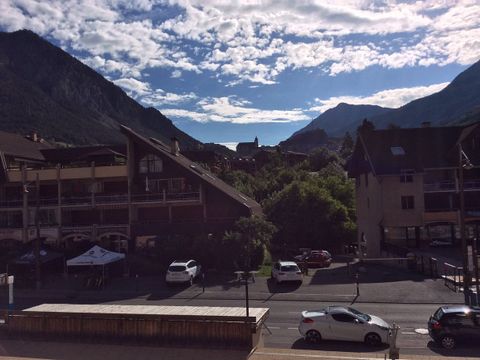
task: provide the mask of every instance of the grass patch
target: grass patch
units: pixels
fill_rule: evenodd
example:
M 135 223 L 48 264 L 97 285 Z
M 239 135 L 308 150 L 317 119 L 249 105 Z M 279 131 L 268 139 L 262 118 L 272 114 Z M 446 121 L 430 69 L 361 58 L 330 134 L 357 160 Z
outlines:
M 270 265 L 263 265 L 259 268 L 257 276 L 266 277 L 270 277 L 271 275 L 272 266 Z

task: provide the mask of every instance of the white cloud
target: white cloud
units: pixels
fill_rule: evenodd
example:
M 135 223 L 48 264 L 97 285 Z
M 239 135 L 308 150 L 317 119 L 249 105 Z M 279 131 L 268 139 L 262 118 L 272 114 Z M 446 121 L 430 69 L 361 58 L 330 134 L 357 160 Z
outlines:
M 338 0 L 330 3 L 320 0 L 276 0 L 235 2 L 218 0 L 4 0 L 0 4 L 0 27 L 8 31 L 25 28 L 56 39 L 64 49 L 77 51 L 88 64 L 105 73 L 123 78 L 141 78 L 146 70 L 157 67 L 168 69 L 174 78 L 181 72 L 213 72 L 219 81 L 232 86 L 246 81 L 252 85 L 269 85 L 277 83 L 279 75 L 288 70 L 317 68 L 332 76 L 347 72 L 360 71 L 371 66 L 398 68 L 417 66 L 444 65 L 452 63 L 469 64 L 479 59 L 480 50 L 480 5 L 477 0 L 378 1 L 371 0 Z M 166 19 L 165 14 L 173 14 Z
M 333 97 L 326 99 L 315 99 L 315 105 L 311 107 L 308 111 L 322 113 L 329 109 L 334 107 L 341 103 L 346 103 L 356 105 L 362 104 L 375 105 L 392 108 L 397 108 L 413 100 L 430 95 L 439 91 L 446 87 L 449 83 L 440 83 L 427 86 L 422 86 L 407 88 L 401 88 L 385 90 L 378 92 L 368 96 L 343 96 Z
M 309 120 L 310 116 L 306 115 L 301 109 L 289 110 L 267 110 L 250 107 L 250 102 L 230 96 L 231 97 L 209 98 L 203 99 L 197 103 L 198 111 L 191 111 L 179 109 L 161 109 L 162 113 L 173 118 L 187 118 L 194 121 L 203 122 L 226 122 L 238 124 L 269 123 L 284 123 Z
M 197 95 L 192 92 L 189 93 L 179 94 L 167 92 L 161 89 L 158 89 L 146 95 L 141 98 L 141 102 L 147 105 L 156 107 L 162 105 L 175 105 L 175 104 L 179 105 L 197 99 Z
M 171 78 L 180 78 L 182 76 L 182 72 L 179 70 L 174 70 L 171 75 Z
M 224 146 L 230 149 L 231 150 L 236 151 L 236 147 L 238 144 L 238 142 L 220 142 L 219 144 Z
M 114 81 L 115 84 L 123 88 L 129 95 L 134 97 L 146 95 L 151 93 L 151 89 L 149 84 L 138 80 L 133 78 L 122 78 Z

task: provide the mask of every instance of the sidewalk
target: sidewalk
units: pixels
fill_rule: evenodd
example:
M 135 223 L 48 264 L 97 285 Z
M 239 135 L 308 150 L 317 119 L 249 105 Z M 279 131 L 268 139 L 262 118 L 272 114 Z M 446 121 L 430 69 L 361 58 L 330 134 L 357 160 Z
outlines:
M 463 294 L 454 292 L 445 286 L 442 279 L 430 279 L 416 273 L 379 265 L 368 265 L 365 273 L 361 273 L 359 279 L 359 296 L 357 296 L 354 276 L 347 274 L 347 267 L 343 264 L 337 264 L 326 269 L 311 270 L 301 286 L 297 284 L 277 284 L 264 277 L 257 277 L 255 283 L 249 283 L 249 296 L 251 300 L 268 301 L 298 301 L 388 303 L 434 304 L 463 303 Z M 180 286 L 166 287 L 163 277 L 132 277 L 112 279 L 103 290 L 84 290 L 79 279 L 73 278 L 65 279 L 61 277 L 52 278 L 45 282 L 42 290 L 14 288 L 15 299 L 29 299 L 41 301 L 70 302 L 102 302 L 141 297 L 150 300 L 173 299 L 195 299 L 236 300 L 245 298 L 245 286 L 234 279 L 234 275 L 228 276 L 217 274 L 208 274 L 204 293 L 201 284 L 197 283 L 190 287 Z M 0 291 L 0 299 L 6 299 L 8 289 L 4 286 Z
M 0 359 L 45 360 L 67 359 L 72 360 L 125 360 L 129 359 L 156 360 L 203 360 L 207 359 L 212 360 L 302 360 L 310 359 L 327 360 L 373 360 L 384 359 L 385 352 L 358 353 L 354 352 L 333 352 L 314 350 L 302 350 L 267 348 L 259 348 L 251 354 L 247 351 L 235 350 L 194 348 L 170 348 L 150 346 L 115 345 L 107 344 L 77 343 L 15 340 L 8 340 L 0 339 Z M 471 359 L 478 358 L 473 356 L 451 357 L 439 355 L 430 356 L 408 355 L 402 355 L 400 349 L 400 359 L 409 360 L 450 360 Z

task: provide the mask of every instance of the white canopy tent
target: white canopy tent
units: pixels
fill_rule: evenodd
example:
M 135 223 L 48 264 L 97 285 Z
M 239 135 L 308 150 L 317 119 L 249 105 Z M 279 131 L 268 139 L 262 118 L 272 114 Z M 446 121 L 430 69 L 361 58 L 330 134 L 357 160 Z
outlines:
M 125 259 L 125 254 L 113 252 L 105 249 L 95 244 L 91 249 L 84 253 L 76 257 L 66 261 L 67 269 L 68 274 L 68 267 L 85 266 L 102 266 L 102 281 L 101 283 L 103 288 L 105 280 L 105 266 L 112 263 Z
M 121 260 L 125 258 L 125 254 L 109 251 L 95 244 L 91 249 L 84 253 L 78 256 L 67 261 L 67 266 L 104 266 L 111 263 Z

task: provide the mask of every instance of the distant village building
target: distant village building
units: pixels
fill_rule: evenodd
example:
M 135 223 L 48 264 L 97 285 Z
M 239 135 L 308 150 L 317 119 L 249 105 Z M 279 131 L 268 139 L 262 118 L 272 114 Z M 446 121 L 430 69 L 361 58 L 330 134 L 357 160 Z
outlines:
M 241 142 L 237 144 L 236 151 L 238 156 L 240 157 L 251 156 L 257 151 L 259 146 L 258 143 L 258 139 L 256 136 L 253 142 Z
M 15 134 L 0 132 L 0 247 L 14 247 L 19 244 L 25 244 L 36 238 L 35 221 L 37 199 L 39 207 L 40 234 L 45 244 L 61 249 L 68 248 L 83 241 L 97 243 L 116 251 L 134 251 L 139 248 L 156 246 L 156 242 L 178 235 L 196 236 L 204 233 L 222 236 L 241 217 L 247 217 L 261 213 L 260 205 L 225 183 L 210 172 L 181 154 L 177 140 L 173 138 L 169 146 L 157 140 L 145 138 L 129 128 L 122 126 L 121 131 L 126 137 L 126 145 L 110 146 L 106 145 L 66 148 L 54 148 L 35 137 L 26 138 Z M 37 176 L 39 185 L 37 198 Z
M 348 167 L 350 177 L 355 178 L 356 188 L 356 206 L 358 233 L 358 242 L 368 257 L 377 257 L 384 251 L 405 253 L 409 249 L 443 245 L 460 246 L 460 192 L 461 188 L 460 165 L 463 169 L 463 182 L 465 198 L 465 222 L 469 241 L 479 237 L 480 223 L 480 123 L 462 127 L 430 127 L 427 122 L 420 128 L 359 131 L 354 151 Z

